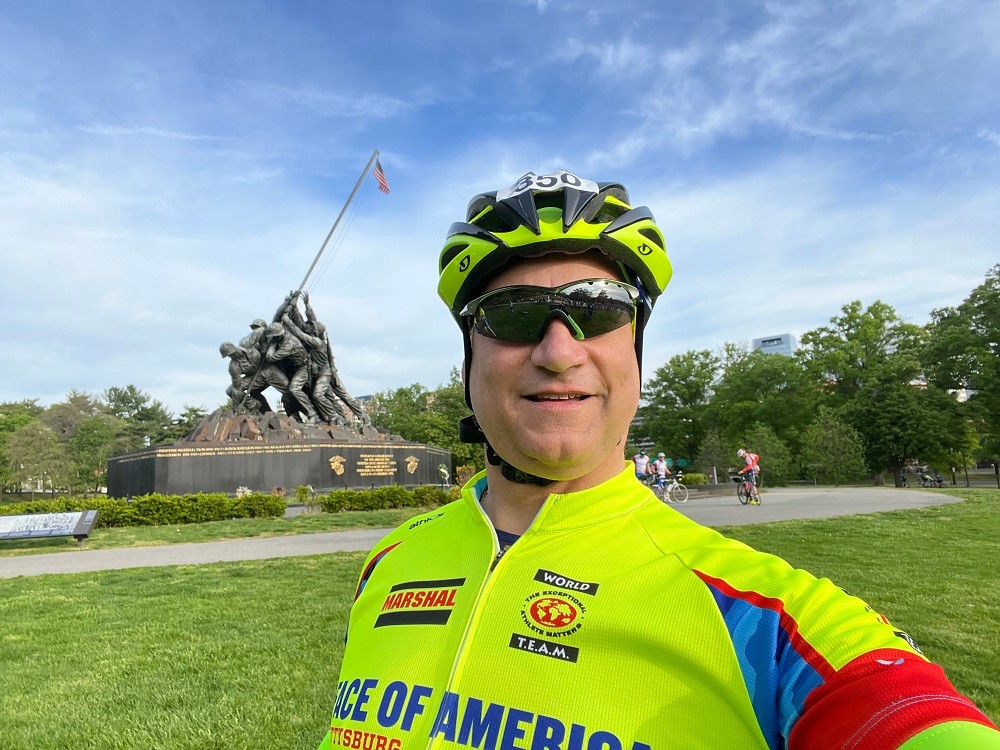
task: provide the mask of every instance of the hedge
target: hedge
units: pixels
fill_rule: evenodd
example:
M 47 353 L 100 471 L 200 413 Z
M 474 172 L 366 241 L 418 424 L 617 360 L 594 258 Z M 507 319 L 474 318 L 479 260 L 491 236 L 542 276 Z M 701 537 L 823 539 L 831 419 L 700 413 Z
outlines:
M 201 493 L 181 495 L 167 495 L 153 493 L 137 497 L 131 501 L 120 498 L 70 496 L 61 498 L 35 500 L 0 506 L 0 515 L 11 515 L 99 510 L 96 527 L 110 527 L 164 525 L 174 525 L 240 518 L 267 517 L 283 517 L 286 505 L 281 497 L 263 493 L 252 493 L 239 497 L 230 497 L 224 493 Z
M 328 495 L 317 498 L 324 512 L 363 511 L 410 507 L 437 506 L 450 502 L 453 498 L 452 493 L 432 485 L 420 486 L 412 490 L 395 485 L 367 490 L 333 490 Z
M 703 485 L 708 484 L 708 478 L 706 474 L 694 472 L 684 473 L 683 480 L 682 480 L 685 485 Z

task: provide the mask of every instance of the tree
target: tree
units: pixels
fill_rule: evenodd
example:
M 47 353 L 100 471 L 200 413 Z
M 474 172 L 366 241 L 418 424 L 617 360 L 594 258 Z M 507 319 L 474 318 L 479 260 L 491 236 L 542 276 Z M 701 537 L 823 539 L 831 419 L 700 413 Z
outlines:
M 919 326 L 903 322 L 892 307 L 878 300 L 865 309 L 858 299 L 842 307 L 842 315 L 830 318 L 831 325 L 807 332 L 802 336 L 799 357 L 814 378 L 843 401 L 851 401 L 872 377 L 884 375 L 886 367 L 891 365 L 897 369 L 900 378 L 908 381 L 920 373 L 920 366 L 916 355 L 926 338 L 926 331 Z
M 827 407 L 820 407 L 818 416 L 805 430 L 802 438 L 801 463 L 805 472 L 810 473 L 823 483 L 831 483 L 837 485 L 862 478 L 865 474 L 864 448 L 859 433 L 851 426 L 837 417 L 834 411 Z
M 172 417 L 160 401 L 151 399 L 150 395 L 131 385 L 110 388 L 103 394 L 110 413 L 122 420 L 125 426 L 125 450 L 135 450 L 147 444 L 154 445 L 170 442 Z
M 374 424 L 409 440 L 438 446 L 451 451 L 454 465 L 452 471 L 458 466 L 471 465 L 480 470 L 486 464 L 481 445 L 463 443 L 458 440 L 458 420 L 471 414 L 464 401 L 464 387 L 457 369 L 452 369 L 449 382 L 432 391 L 418 383 L 376 394 L 368 408 Z
M 165 442 L 175 442 L 182 439 L 192 433 L 208 412 L 203 408 L 189 405 L 184 405 L 182 413 L 180 417 L 172 419 L 169 425 L 164 432 Z
M 759 422 L 752 425 L 746 432 L 741 440 L 743 448 L 760 456 L 761 480 L 772 486 L 783 486 L 787 484 L 788 480 L 794 478 L 793 460 L 789 448 L 775 433 L 768 425 Z
M 36 420 L 19 429 L 11 435 L 6 447 L 6 460 L 11 469 L 11 479 L 21 485 L 29 483 L 33 497 L 36 482 L 46 483 L 54 490 L 68 485 L 72 469 L 72 460 L 68 449 L 51 428 Z
M 958 406 L 954 398 L 946 392 L 932 385 L 922 387 L 901 381 L 889 370 L 872 378 L 859 391 L 856 398 L 843 409 L 843 415 L 862 437 L 867 465 L 872 473 L 880 473 L 888 469 L 893 473 L 897 487 L 901 484 L 901 471 L 907 460 L 945 455 L 955 436 L 952 431 L 955 423 Z
M 109 414 L 97 414 L 86 419 L 79 424 L 68 442 L 73 453 L 74 467 L 74 485 L 84 489 L 93 488 L 96 492 L 106 482 L 107 462 L 109 457 L 120 450 L 123 425 L 119 419 Z
M 6 450 L 11 436 L 21 428 L 37 420 L 44 411 L 44 407 L 39 406 L 36 399 L 27 399 L 17 402 L 6 402 L 0 403 L 0 487 L 7 487 L 15 483 L 13 468 L 6 459 Z
M 725 482 L 729 473 L 737 463 L 736 449 L 736 444 L 725 441 L 716 429 L 710 428 L 704 434 L 701 446 L 701 451 L 697 457 L 695 465 L 710 478 L 714 467 L 717 478 L 720 482 Z
M 718 359 L 707 350 L 686 352 L 675 356 L 657 370 L 642 392 L 644 404 L 639 410 L 643 433 L 668 455 L 684 457 L 693 462 L 699 451 L 706 427 L 704 416 L 719 364 Z
M 729 345 L 726 351 L 726 363 L 708 410 L 710 423 L 728 440 L 733 441 L 751 424 L 760 423 L 768 425 L 783 442 L 794 447 L 798 446 L 800 435 L 816 412 L 816 408 L 822 397 L 820 390 L 799 361 L 781 354 L 768 354 L 758 351 L 752 352 Z
M 1000 263 L 987 272 L 985 281 L 971 292 L 968 298 L 956 308 L 945 308 L 933 311 L 929 341 L 921 354 L 929 382 L 946 389 L 970 389 L 973 403 L 983 428 L 983 458 L 1000 455 Z
M 55 431 L 63 441 L 69 440 L 82 421 L 94 416 L 107 413 L 107 406 L 96 398 L 87 393 L 71 390 L 67 396 L 66 401 L 51 405 L 44 412 L 41 417 L 44 423 Z

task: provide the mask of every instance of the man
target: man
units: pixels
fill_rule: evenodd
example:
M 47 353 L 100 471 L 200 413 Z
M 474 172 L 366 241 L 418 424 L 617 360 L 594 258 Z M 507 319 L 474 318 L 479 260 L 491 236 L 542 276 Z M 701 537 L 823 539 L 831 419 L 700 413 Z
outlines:
M 441 257 L 439 292 L 464 332 L 466 397 L 475 415 L 461 423 L 462 439 L 485 442 L 488 467 L 464 486 L 461 499 L 406 523 L 377 545 L 361 570 L 330 730 L 320 747 L 611 750 L 819 748 L 1000 748 L 1000 732 L 889 622 L 833 585 L 698 525 L 657 500 L 623 459 L 622 447 L 638 403 L 643 326 L 672 273 L 661 234 L 647 208 L 631 208 L 624 187 L 559 173 L 539 177 L 530 172 L 511 188 L 473 198 L 465 221 L 453 225 Z
M 318 419 L 317 413 L 309 396 L 305 391 L 305 387 L 309 385 L 311 360 L 305 345 L 286 329 L 279 321 L 268 325 L 265 329 L 265 339 L 267 346 L 264 356 L 265 362 L 286 368 L 289 373 L 287 393 L 291 396 L 303 417 L 300 421 L 310 424 L 316 423 Z
M 738 474 L 746 474 L 750 484 L 752 496 L 748 502 L 748 504 L 760 505 L 760 499 L 757 487 L 757 477 L 759 473 L 759 455 L 749 452 L 742 448 L 737 451 L 737 456 L 745 461 L 745 467 L 739 471 Z
M 637 479 L 642 482 L 645 481 L 648 471 L 650 460 L 645 450 L 643 448 L 638 454 L 634 455 L 632 460 L 635 467 L 635 474 Z
M 256 414 L 263 414 L 273 410 L 262 392 L 269 386 L 273 387 L 283 394 L 287 392 L 288 380 L 276 366 L 261 363 L 261 353 L 256 349 L 237 346 L 231 342 L 223 342 L 219 348 L 221 357 L 231 359 L 228 368 L 232 383 L 226 390 L 226 394 L 230 399 L 235 408 L 245 408 Z

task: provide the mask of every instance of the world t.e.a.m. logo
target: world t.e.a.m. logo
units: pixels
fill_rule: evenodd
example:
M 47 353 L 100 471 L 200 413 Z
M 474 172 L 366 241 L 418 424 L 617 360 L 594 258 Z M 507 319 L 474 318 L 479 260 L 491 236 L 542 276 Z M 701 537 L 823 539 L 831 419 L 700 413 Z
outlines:
M 528 597 L 522 606 L 521 617 L 527 627 L 538 634 L 556 638 L 570 635 L 579 630 L 586 610 L 582 602 L 574 596 L 562 591 L 547 590 L 535 593 Z
M 456 602 L 456 598 L 466 578 L 401 582 L 394 585 L 385 599 L 379 615 L 374 623 L 374 627 L 409 625 L 442 625 L 447 624 Z

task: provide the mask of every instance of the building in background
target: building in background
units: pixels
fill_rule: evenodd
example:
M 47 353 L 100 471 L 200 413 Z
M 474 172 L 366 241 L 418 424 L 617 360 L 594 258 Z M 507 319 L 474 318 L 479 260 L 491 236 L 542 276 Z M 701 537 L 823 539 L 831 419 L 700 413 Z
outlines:
M 761 351 L 768 354 L 782 354 L 788 356 L 792 356 L 797 347 L 797 342 L 794 336 L 789 333 L 786 333 L 777 335 L 752 339 L 752 349 L 755 351 Z

